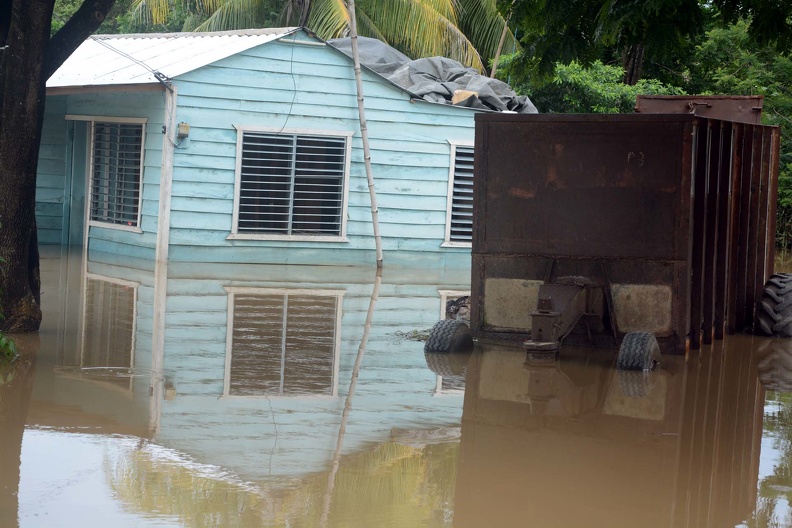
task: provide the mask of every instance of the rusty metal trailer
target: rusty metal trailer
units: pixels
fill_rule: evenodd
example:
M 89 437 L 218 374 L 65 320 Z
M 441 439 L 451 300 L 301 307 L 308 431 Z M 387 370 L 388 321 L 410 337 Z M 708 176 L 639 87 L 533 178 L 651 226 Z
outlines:
M 601 288 L 601 324 L 579 326 L 563 337 L 567 343 L 613 346 L 630 331 L 646 331 L 656 336 L 663 352 L 678 353 L 752 326 L 754 304 L 773 268 L 779 137 L 779 128 L 689 115 L 551 115 L 481 114 L 476 115 L 470 331 L 475 338 L 530 339 L 533 313 L 542 305 L 541 285 L 583 283 Z

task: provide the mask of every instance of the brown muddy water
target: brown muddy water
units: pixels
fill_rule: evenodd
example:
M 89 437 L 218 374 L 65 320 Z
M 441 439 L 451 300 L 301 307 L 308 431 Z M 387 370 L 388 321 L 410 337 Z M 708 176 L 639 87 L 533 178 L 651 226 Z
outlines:
M 563 347 L 558 362 L 528 357 L 520 348 L 480 343 L 471 354 L 424 355 L 422 342 L 410 337 L 440 319 L 446 300 L 464 294 L 470 282 L 466 272 L 386 269 L 380 279 L 369 269 L 254 266 L 171 265 L 167 268 L 100 255 L 67 257 L 45 247 L 42 264 L 44 321 L 40 334 L 18 338 L 26 357 L 0 374 L 0 527 L 43 527 L 711 527 L 792 527 L 792 342 L 737 335 L 684 357 L 664 356 L 659 369 L 647 375 L 614 371 L 612 351 Z

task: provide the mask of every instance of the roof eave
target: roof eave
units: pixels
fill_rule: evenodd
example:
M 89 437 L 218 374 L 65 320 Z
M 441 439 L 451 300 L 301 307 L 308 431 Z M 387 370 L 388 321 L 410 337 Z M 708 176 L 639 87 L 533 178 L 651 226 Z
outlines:
M 166 89 L 162 83 L 128 83 L 124 84 L 86 85 L 80 86 L 74 85 L 64 86 L 46 87 L 46 93 L 47 97 L 48 96 L 86 94 L 98 93 L 121 92 L 160 92 Z

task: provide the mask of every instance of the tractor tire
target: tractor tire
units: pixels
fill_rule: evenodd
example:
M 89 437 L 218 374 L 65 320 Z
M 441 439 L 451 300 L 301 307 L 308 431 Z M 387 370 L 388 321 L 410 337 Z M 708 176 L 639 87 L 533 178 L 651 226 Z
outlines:
M 632 332 L 625 335 L 618 353 L 616 367 L 620 370 L 633 370 L 648 371 L 653 369 L 660 361 L 660 352 L 658 343 L 654 335 L 648 332 Z
M 755 355 L 757 363 L 758 377 L 760 381 L 766 390 L 785 392 L 792 392 L 792 342 L 785 339 L 766 339 L 759 347 Z
M 789 338 L 792 337 L 792 274 L 786 273 L 772 275 L 765 285 L 761 296 L 756 307 L 756 330 L 763 335 Z
M 464 321 L 452 319 L 445 319 L 436 323 L 431 330 L 427 341 L 424 348 L 424 352 L 443 353 L 462 351 L 467 351 L 473 348 L 473 340 L 468 326 Z

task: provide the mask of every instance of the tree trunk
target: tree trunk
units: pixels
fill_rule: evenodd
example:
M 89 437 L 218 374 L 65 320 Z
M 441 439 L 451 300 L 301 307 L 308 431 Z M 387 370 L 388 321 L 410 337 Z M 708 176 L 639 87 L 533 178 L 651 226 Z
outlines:
M 45 80 L 42 72 L 48 39 L 53 2 L 14 2 L 10 25 L 3 45 L 7 46 L 0 55 L 0 187 L 0 196 L 5 197 L 0 203 L 0 256 L 0 303 L 6 318 L 0 324 L 0 330 L 22 332 L 38 330 L 41 319 L 39 300 L 40 289 L 35 216 L 36 174 L 44 111 Z
M 26 332 L 38 330 L 41 320 L 39 262 L 35 214 L 36 175 L 44 112 L 46 80 L 90 34 L 98 28 L 115 0 L 85 0 L 76 13 L 57 34 L 50 39 L 51 18 L 55 0 L 0 0 L 0 13 L 3 19 L 0 23 L 0 198 L 0 302 L 0 312 L 6 316 L 0 323 L 0 331 Z
M 637 44 L 626 47 L 622 54 L 622 61 L 624 72 L 624 83 L 630 85 L 635 85 L 641 78 L 643 61 L 644 59 L 644 48 L 643 44 Z

